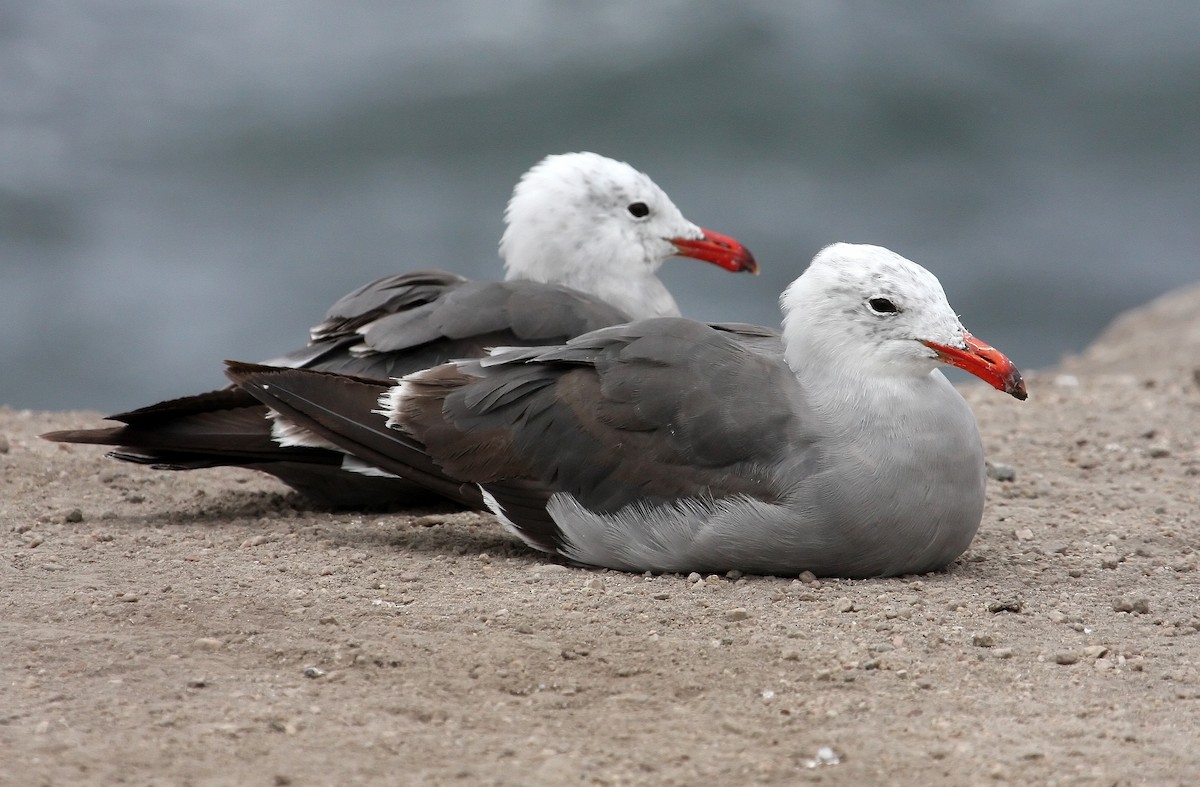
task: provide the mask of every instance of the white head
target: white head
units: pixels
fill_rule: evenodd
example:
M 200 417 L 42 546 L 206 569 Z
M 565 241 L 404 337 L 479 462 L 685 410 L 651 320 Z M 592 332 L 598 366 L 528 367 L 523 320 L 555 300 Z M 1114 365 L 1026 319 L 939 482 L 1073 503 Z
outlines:
M 674 301 L 654 274 L 667 258 L 677 255 L 693 257 L 731 270 L 757 272 L 757 265 L 748 251 L 737 241 L 701 228 L 687 220 L 664 192 L 649 177 L 628 165 L 596 154 L 583 152 L 548 156 L 521 177 L 505 212 L 506 229 L 499 245 L 508 279 L 521 279 L 566 285 L 598 296 L 637 318 L 678 314 Z
M 798 370 L 813 360 L 876 376 L 925 376 L 942 362 L 957 366 L 1022 400 L 1026 390 L 1017 369 L 1005 356 L 968 333 L 949 304 L 938 278 L 922 267 L 880 246 L 836 243 L 821 250 L 801 276 L 786 289 L 781 297 L 789 365 Z

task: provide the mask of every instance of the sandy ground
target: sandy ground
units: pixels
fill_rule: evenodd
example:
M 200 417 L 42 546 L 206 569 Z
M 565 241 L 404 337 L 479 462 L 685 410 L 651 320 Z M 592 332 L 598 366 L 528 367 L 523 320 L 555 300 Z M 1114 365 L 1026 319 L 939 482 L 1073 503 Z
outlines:
M 483 515 L 422 511 L 411 516 L 333 513 L 308 506 L 268 478 L 245 472 L 162 473 L 105 460 L 100 449 L 40 442 L 40 431 L 96 424 L 97 414 L 0 410 L 0 784 L 311 785 L 340 784 L 1194 784 L 1200 781 L 1200 316 L 1200 289 L 1181 293 L 1121 319 L 1087 354 L 1032 377 L 1026 404 L 979 386 L 963 389 L 979 416 L 991 460 L 1014 470 L 1016 479 L 992 483 L 982 531 L 967 554 L 945 574 L 872 581 L 803 581 L 794 577 L 639 576 L 567 567 L 518 546 Z

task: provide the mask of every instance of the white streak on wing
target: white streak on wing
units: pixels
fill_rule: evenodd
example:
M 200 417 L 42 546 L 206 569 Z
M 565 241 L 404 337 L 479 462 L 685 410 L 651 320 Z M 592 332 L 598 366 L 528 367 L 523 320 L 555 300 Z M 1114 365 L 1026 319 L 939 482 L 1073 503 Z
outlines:
M 369 464 L 351 455 L 347 454 L 344 458 L 341 467 L 343 471 L 351 472 L 360 475 L 373 477 L 392 478 L 397 479 L 401 477 L 382 469 Z
M 322 438 L 314 433 L 287 420 L 275 410 L 269 410 L 267 415 L 272 421 L 271 431 L 272 439 L 282 447 L 313 448 L 319 448 L 337 451 L 342 451 L 336 445 Z
M 482 495 L 486 506 L 498 520 L 505 530 L 521 539 L 526 545 L 543 552 L 550 551 L 539 545 L 530 541 L 514 523 L 508 518 L 500 504 L 493 495 L 480 485 L 477 485 Z
M 399 428 L 399 422 L 397 415 L 401 410 L 402 403 L 411 393 L 411 384 L 405 380 L 396 378 L 397 384 L 381 394 L 378 400 L 379 409 L 371 411 L 375 414 L 383 415 L 387 418 L 386 426 L 390 428 Z
M 376 354 L 377 351 L 364 342 L 353 345 L 348 349 L 351 355 L 358 358 L 365 357 Z
M 507 346 L 500 346 L 487 348 L 487 357 L 473 360 L 484 368 L 504 363 L 506 361 L 502 358 L 497 359 L 498 356 L 502 356 L 511 352 L 515 352 L 528 348 L 523 348 Z M 464 361 L 455 361 L 455 363 L 460 365 L 464 362 L 468 362 L 472 359 L 464 359 Z

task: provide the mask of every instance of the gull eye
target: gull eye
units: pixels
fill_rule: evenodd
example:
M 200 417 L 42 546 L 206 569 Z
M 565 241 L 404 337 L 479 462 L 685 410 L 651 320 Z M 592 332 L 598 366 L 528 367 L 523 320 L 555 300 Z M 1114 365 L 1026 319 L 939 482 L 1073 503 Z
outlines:
M 875 312 L 881 314 L 892 314 L 900 311 L 893 301 L 887 298 L 881 297 L 875 297 L 868 300 L 869 307 Z
M 643 202 L 634 202 L 628 206 L 627 210 L 634 218 L 642 218 L 647 216 L 650 211 L 648 206 Z

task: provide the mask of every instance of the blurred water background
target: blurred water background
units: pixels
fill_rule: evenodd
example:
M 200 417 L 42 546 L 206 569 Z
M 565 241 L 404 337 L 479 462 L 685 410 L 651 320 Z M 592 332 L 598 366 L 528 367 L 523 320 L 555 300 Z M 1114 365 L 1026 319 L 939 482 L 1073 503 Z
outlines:
M 692 220 L 739 238 L 754 250 L 765 270 L 757 280 L 679 259 L 664 274 L 688 316 L 778 324 L 777 294 L 820 246 L 837 239 L 885 244 L 934 270 L 970 329 L 1027 368 L 1045 366 L 1082 347 L 1117 313 L 1200 276 L 1200 2 L 1010 0 L 1004 3 L 880 2 L 448 2 L 430 3 L 190 0 L 43 0 L 0 4 L 0 403 L 18 407 L 122 409 L 222 385 L 221 359 L 260 360 L 298 346 L 329 304 L 351 288 L 388 272 L 436 265 L 477 277 L 498 277 L 502 210 L 517 177 L 544 154 L 587 149 L 626 160 L 653 176 Z

